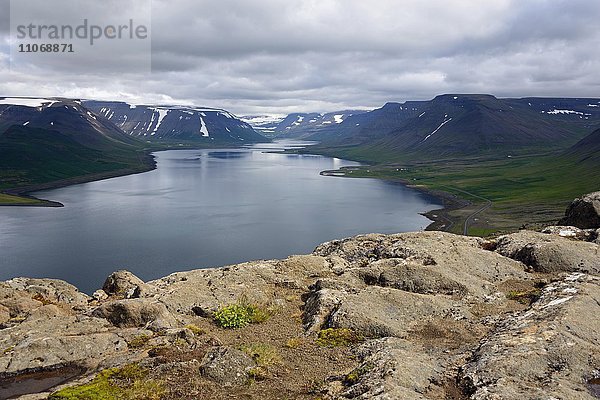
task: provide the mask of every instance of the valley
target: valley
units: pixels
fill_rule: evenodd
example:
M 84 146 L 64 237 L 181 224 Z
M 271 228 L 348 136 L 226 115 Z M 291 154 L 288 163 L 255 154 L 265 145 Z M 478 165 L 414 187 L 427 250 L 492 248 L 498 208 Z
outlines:
M 560 218 L 566 205 L 574 196 L 600 188 L 600 177 L 596 172 L 600 166 L 600 116 L 597 105 L 599 99 L 553 99 L 547 98 L 499 99 L 488 95 L 444 95 L 427 102 L 390 103 L 369 113 L 350 117 L 337 126 L 325 129 L 308 137 L 321 143 L 310 148 L 310 152 L 360 161 L 368 165 L 334 173 L 345 177 L 377 178 L 402 183 L 446 199 L 446 209 L 429 215 L 436 222 L 429 228 L 480 236 L 515 230 L 524 226 L 535 227 Z
M 257 133 L 248 125 L 223 110 L 196 108 L 192 111 L 188 108 L 175 106 L 145 107 L 116 102 L 83 101 L 75 99 L 54 98 L 46 99 L 17 97 L 0 99 L 0 205 L 57 206 L 55 202 L 38 199 L 25 195 L 30 192 L 148 171 L 155 169 L 155 162 L 150 153 L 159 150 L 187 148 L 214 148 L 229 145 L 237 146 L 270 141 Z
M 446 208 L 427 214 L 434 221 L 429 228 L 480 236 L 543 224 L 559 218 L 569 200 L 580 194 L 595 190 L 600 186 L 600 176 L 595 172 L 600 165 L 600 100 L 584 98 L 533 98 L 505 99 L 479 94 L 445 94 L 428 101 L 391 102 L 375 110 L 344 110 L 326 113 L 295 113 L 284 116 L 261 115 L 238 117 L 223 109 L 191 106 L 153 106 L 90 100 L 11 98 L 0 100 L 0 205 L 57 206 L 54 202 L 21 195 L 35 191 L 152 170 L 156 165 L 150 152 L 171 149 L 236 147 L 284 139 L 305 139 L 318 143 L 307 149 L 287 149 L 289 153 L 317 154 L 362 162 L 362 166 L 333 173 L 337 176 L 381 179 L 404 184 L 443 199 Z

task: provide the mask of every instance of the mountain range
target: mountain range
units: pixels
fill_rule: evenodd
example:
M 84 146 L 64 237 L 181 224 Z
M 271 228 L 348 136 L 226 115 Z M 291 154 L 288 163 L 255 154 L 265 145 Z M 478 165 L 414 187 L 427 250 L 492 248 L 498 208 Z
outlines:
M 10 189 L 15 193 L 57 182 L 72 183 L 73 179 L 90 179 L 148 170 L 154 167 L 153 158 L 148 155 L 150 151 L 185 145 L 197 147 L 235 145 L 269 141 L 249 126 L 225 110 L 176 106 L 137 106 L 119 102 L 105 102 L 58 98 L 0 98 L 0 190 Z
M 167 148 L 231 146 L 270 141 L 265 137 L 304 139 L 320 142 L 309 151 L 378 163 L 382 162 L 506 157 L 561 152 L 563 159 L 578 162 L 600 164 L 600 99 L 576 98 L 535 98 L 504 99 L 482 94 L 444 94 L 427 101 L 391 102 L 371 111 L 349 110 L 326 113 L 296 113 L 285 116 L 249 116 L 238 118 L 226 110 L 215 108 L 169 105 L 135 105 L 124 102 L 68 99 L 62 98 L 0 98 L 0 189 L 16 188 L 95 174 L 117 174 L 151 169 L 154 165 L 148 152 Z
M 333 126 L 341 124 L 348 118 L 354 115 L 362 114 L 368 112 L 363 110 L 345 110 L 329 113 L 293 113 L 286 116 L 270 116 L 266 115 L 250 116 L 241 117 L 241 119 L 251 125 L 258 131 L 267 137 L 281 139 L 303 139 L 311 136 L 315 136 Z
M 90 101 L 82 101 L 83 105 L 106 121 L 110 122 L 126 133 L 141 140 L 154 142 L 171 141 L 196 142 L 200 144 L 210 144 L 253 143 L 267 141 L 248 124 L 226 110 L 203 107 L 175 106 L 164 105 L 160 106 L 134 105 L 123 102 Z
M 320 149 L 351 149 L 352 157 L 372 161 L 390 161 L 395 159 L 436 158 L 501 154 L 525 153 L 563 149 L 574 144 L 600 125 L 600 99 L 531 98 L 513 99 L 500 99 L 490 95 L 474 95 L 449 94 L 438 96 L 429 101 L 410 101 L 403 103 L 387 103 L 382 107 L 369 112 L 349 115 L 337 124 L 331 124 L 314 132 L 303 135 L 304 139 L 320 141 Z M 286 120 L 292 120 L 297 117 L 292 114 Z

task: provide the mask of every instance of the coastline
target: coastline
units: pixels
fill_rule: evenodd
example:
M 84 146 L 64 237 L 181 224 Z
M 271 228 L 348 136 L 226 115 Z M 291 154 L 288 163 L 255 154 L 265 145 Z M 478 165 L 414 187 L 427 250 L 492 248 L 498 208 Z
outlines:
M 155 158 L 152 154 L 154 151 L 144 154 L 143 165 L 136 168 L 130 168 L 85 175 L 60 180 L 8 189 L 0 191 L 0 193 L 38 201 L 38 203 L 28 204 L 22 204 L 0 203 L 0 207 L 65 207 L 62 203 L 50 200 L 41 199 L 31 195 L 31 193 L 44 190 L 56 189 L 73 185 L 98 181 L 124 176 L 148 172 L 156 169 L 156 163 Z
M 30 185 L 0 191 L 0 193 L 37 201 L 31 204 L 21 203 L 12 204 L 0 202 L 0 207 L 44 207 L 55 208 L 64 207 L 63 203 L 45 199 L 41 199 L 31 195 L 33 192 L 60 188 L 78 184 L 93 182 L 124 176 L 148 172 L 156 169 L 157 165 L 153 153 L 158 149 L 154 149 L 144 155 L 144 165 L 137 168 L 131 168 L 86 175 L 40 184 Z M 384 180 L 401 184 L 406 187 L 433 197 L 442 203 L 443 207 L 420 214 L 432 221 L 425 229 L 425 231 L 448 231 L 458 222 L 450 217 L 449 212 L 470 205 L 469 201 L 447 192 L 431 189 L 421 185 L 415 185 L 405 179 L 384 179 Z M 338 170 L 329 170 L 321 171 L 319 175 L 353 178 L 344 171 L 349 168 L 343 168 Z
M 422 213 L 420 214 L 432 221 L 425 229 L 425 231 L 449 231 L 458 222 L 450 217 L 449 212 L 460 209 L 472 204 L 471 202 L 453 194 L 439 190 L 431 189 L 425 186 L 412 184 L 411 182 L 403 179 L 393 179 L 371 178 L 369 179 L 381 179 L 390 182 L 398 183 L 408 188 L 413 189 L 430 196 L 434 197 L 442 203 L 441 208 Z M 321 171 L 319 175 L 326 176 L 331 176 L 347 178 L 355 178 L 359 179 L 364 177 L 357 177 L 346 174 L 345 170 L 349 168 L 342 168 L 338 170 L 329 170 Z
M 222 146 L 214 146 L 194 147 L 196 146 L 170 147 L 169 146 L 162 148 L 154 148 L 145 150 L 142 161 L 142 165 L 134 168 L 129 168 L 93 174 L 89 174 L 70 178 L 38 184 L 28 185 L 20 187 L 0 190 L 0 194 L 5 194 L 10 196 L 14 196 L 36 201 L 36 203 L 26 204 L 28 203 L 4 203 L 0 201 L 0 207 L 65 207 L 62 203 L 45 199 L 41 199 L 31 195 L 31 193 L 45 190 L 56 189 L 73 185 L 98 181 L 124 176 L 139 174 L 151 171 L 158 167 L 153 152 L 172 150 L 198 150 L 216 148 L 214 149 L 222 148 Z M 235 146 L 232 145 L 224 147 L 243 147 L 243 145 Z

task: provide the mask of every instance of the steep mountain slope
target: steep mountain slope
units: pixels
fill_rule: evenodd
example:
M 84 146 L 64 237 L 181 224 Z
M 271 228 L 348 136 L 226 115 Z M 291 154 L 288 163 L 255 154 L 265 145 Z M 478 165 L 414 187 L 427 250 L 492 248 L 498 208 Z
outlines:
M 348 147 L 355 156 L 373 161 L 390 160 L 397 158 L 432 158 L 462 156 L 478 156 L 487 154 L 510 155 L 514 152 L 544 151 L 567 148 L 581 138 L 592 126 L 600 121 L 600 111 L 596 105 L 598 100 L 582 99 L 499 99 L 490 95 L 450 95 L 439 95 L 431 101 L 421 102 L 389 103 L 380 109 L 347 119 L 335 129 L 322 133 L 319 138 L 324 147 Z
M 593 127 L 600 121 L 600 99 L 578 98 L 523 98 L 521 99 L 504 99 L 512 106 L 528 110 L 537 113 L 542 114 L 545 119 L 559 123 L 563 123 L 569 125 L 576 125 L 586 129 Z
M 103 148 L 139 146 L 140 142 L 126 134 L 117 127 L 94 114 L 77 100 L 63 99 L 39 99 L 5 98 L 0 101 L 0 133 L 15 125 L 56 131 L 65 133 L 69 135 L 82 145 L 94 148 Z
M 600 129 L 597 129 L 570 148 L 565 153 L 566 157 L 573 159 L 577 162 L 585 164 L 593 164 L 600 169 Z
M 237 144 L 263 142 L 269 140 L 259 134 L 248 124 L 240 120 L 225 110 L 208 108 L 176 106 L 158 106 L 132 105 L 122 102 L 91 101 L 83 101 L 84 105 L 100 115 L 102 119 L 115 125 L 130 135 L 146 141 L 155 142 L 161 142 L 168 141 L 172 142 L 189 141 L 208 145 L 233 143 Z
M 424 102 L 413 102 L 399 103 L 391 102 L 386 104 L 381 108 L 370 111 L 351 115 L 339 124 L 331 126 L 319 133 L 318 137 L 316 136 L 308 136 L 308 139 L 320 140 L 325 143 L 348 146 L 369 143 L 385 134 L 403 125 L 408 119 L 416 117 L 420 115 L 425 104 Z
M 126 134 L 109 122 L 104 120 L 83 106 L 78 101 L 65 99 L 41 99 L 5 98 L 0 100 L 0 189 L 27 187 L 55 181 L 96 174 L 132 172 L 150 169 L 153 164 L 152 159 L 143 152 L 144 143 Z

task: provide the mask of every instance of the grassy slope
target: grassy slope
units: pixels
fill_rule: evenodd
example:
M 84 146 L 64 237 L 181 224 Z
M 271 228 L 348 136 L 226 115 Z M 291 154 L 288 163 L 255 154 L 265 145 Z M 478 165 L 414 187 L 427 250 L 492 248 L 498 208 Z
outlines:
M 0 190 L 6 190 L 11 189 L 11 193 L 18 193 L 21 188 L 34 187 L 52 182 L 122 171 L 132 171 L 148 169 L 148 161 L 141 149 L 133 147 L 115 147 L 112 152 L 91 149 L 78 143 L 68 136 L 54 131 L 18 127 L 11 129 L 0 136 Z M 15 205 L 19 203 L 33 206 L 32 199 L 21 197 L 9 196 L 5 194 L 0 199 L 0 204 Z
M 44 201 L 37 200 L 39 199 L 28 198 L 0 193 L 0 205 L 42 205 Z

